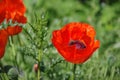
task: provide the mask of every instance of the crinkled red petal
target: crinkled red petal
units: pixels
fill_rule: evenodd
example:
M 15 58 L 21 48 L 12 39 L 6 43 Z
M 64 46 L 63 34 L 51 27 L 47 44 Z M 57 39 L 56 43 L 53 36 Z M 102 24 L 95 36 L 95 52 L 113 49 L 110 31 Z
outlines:
M 4 55 L 5 49 L 7 42 L 8 38 L 8 34 L 7 34 L 6 30 L 0 30 L 0 60 Z
M 13 26 L 8 26 L 6 30 L 7 30 L 9 36 L 12 36 L 18 34 L 22 31 L 22 27 L 18 26 L 11 27 Z

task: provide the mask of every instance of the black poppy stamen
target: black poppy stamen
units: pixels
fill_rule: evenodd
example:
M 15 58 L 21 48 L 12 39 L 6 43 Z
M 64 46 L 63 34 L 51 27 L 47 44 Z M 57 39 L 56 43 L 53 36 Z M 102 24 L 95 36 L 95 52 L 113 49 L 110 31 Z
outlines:
M 75 45 L 76 47 L 76 49 L 82 49 L 86 48 L 86 46 L 83 42 L 76 40 L 71 40 L 69 43 L 69 45 Z

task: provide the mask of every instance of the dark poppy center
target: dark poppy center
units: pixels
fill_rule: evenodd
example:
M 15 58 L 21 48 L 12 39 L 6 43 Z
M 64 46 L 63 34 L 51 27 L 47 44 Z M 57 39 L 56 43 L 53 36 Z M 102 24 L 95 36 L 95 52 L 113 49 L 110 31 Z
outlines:
M 75 45 L 76 47 L 76 49 L 82 49 L 86 48 L 86 46 L 83 42 L 76 40 L 71 40 L 69 43 L 69 45 Z

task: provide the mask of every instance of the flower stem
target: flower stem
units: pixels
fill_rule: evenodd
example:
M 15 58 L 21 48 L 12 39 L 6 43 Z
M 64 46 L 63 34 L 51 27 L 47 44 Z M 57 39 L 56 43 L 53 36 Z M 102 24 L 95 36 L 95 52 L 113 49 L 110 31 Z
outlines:
M 12 50 L 13 55 L 12 58 L 13 64 L 18 67 L 17 61 L 17 57 L 14 44 L 12 35 L 10 38 L 10 43 Z
M 15 49 L 13 42 L 13 37 L 10 37 L 9 40 L 10 40 L 10 44 L 12 49 L 12 52 L 15 59 L 15 52 L 16 54 Z M 12 56 L 12 58 L 13 58 L 13 57 Z M 13 59 L 13 61 L 14 61 L 14 60 Z
M 42 52 L 43 51 L 39 50 L 38 59 L 38 73 L 37 74 L 38 80 L 40 80 L 40 74 L 41 76 L 40 71 L 40 64 Z
M 73 71 L 72 80 L 75 80 L 75 74 L 76 68 L 76 64 L 74 64 L 73 67 Z
M 38 73 L 37 74 L 38 80 L 40 80 L 40 68 L 39 68 L 38 69 Z M 39 66 L 39 65 L 38 63 L 38 68 Z

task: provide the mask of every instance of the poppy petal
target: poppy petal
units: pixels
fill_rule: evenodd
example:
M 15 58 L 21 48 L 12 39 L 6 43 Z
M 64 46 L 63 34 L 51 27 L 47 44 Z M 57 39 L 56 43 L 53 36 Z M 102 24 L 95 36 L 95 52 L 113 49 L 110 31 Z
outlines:
M 4 30 L 0 30 L 0 59 L 4 56 L 5 48 L 7 43 L 8 37 L 8 35 L 6 31 Z
M 24 16 L 20 16 L 16 15 L 13 19 L 13 23 L 16 21 L 20 23 L 24 23 L 23 24 L 27 22 L 27 18 Z
M 93 48 L 93 52 L 98 48 L 100 47 L 100 41 L 99 40 L 95 40 Z
M 1 17 L 0 22 L 1 23 L 6 17 L 6 19 L 8 22 L 11 18 L 12 20 L 14 21 L 12 22 L 17 21 L 21 23 L 26 23 L 26 17 L 25 19 L 24 14 L 26 10 L 26 9 L 23 3 L 23 0 L 0 0 L 0 16 L 3 16 L 4 15 L 4 17 Z M 5 14 L 3 14 L 3 13 L 4 13 Z
M 7 31 L 10 37 L 11 36 L 18 34 L 22 31 L 22 27 L 18 26 L 13 26 L 15 27 L 9 26 L 7 27 Z
M 69 47 L 68 43 L 67 45 L 66 42 L 63 41 L 67 41 L 64 39 L 66 38 L 62 36 L 64 32 L 64 30 L 62 31 L 55 30 L 53 33 L 53 38 L 52 39 L 53 45 L 57 47 L 58 48 L 58 52 L 60 52 L 62 56 L 68 56 L 64 59 L 68 59 L 73 56 L 66 54 L 69 53 L 71 52 L 72 55 L 73 51 L 73 47 Z M 62 33 L 61 34 L 61 32 L 62 32 Z M 67 36 L 67 35 L 66 34 L 66 36 Z

